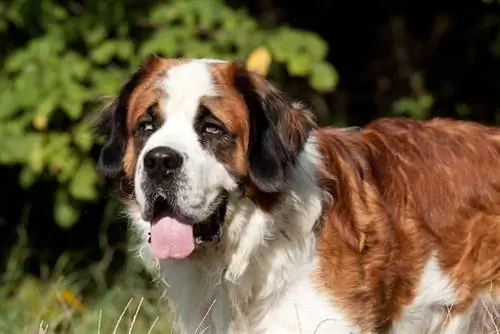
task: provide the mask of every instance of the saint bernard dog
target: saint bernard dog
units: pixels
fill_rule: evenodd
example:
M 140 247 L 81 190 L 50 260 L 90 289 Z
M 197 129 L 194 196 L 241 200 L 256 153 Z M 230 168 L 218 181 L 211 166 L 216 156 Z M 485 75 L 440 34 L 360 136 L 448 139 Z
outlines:
M 443 119 L 418 121 L 402 118 L 382 118 L 360 129 L 316 126 L 310 110 L 287 97 L 263 77 L 244 68 L 238 60 L 169 59 L 150 55 L 123 87 L 112 104 L 104 112 L 97 131 L 107 138 L 97 165 L 102 174 L 117 183 L 138 241 L 138 253 L 152 273 L 162 281 L 180 333 L 320 334 L 379 333 L 417 334 L 422 333 L 500 333 L 500 129 L 474 123 Z

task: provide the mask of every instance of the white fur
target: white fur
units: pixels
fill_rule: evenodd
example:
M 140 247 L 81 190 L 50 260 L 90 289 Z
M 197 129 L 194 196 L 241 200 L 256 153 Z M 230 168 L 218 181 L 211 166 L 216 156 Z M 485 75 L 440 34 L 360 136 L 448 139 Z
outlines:
M 254 334 L 360 333 L 360 329 L 347 319 L 338 300 L 317 288 L 312 277 L 318 265 L 314 227 L 321 214 L 324 195 L 317 185 L 315 167 L 320 158 L 314 138 L 310 137 L 294 169 L 290 171 L 285 197 L 279 206 L 269 213 L 264 212 L 247 198 L 230 197 L 220 243 L 197 250 L 186 260 L 155 260 L 147 242 L 150 223 L 142 220 L 139 212 L 131 211 L 132 224 L 139 238 L 139 254 L 149 268 L 164 285 L 179 328 L 185 334 L 243 333 Z M 178 191 L 178 204 L 185 213 L 202 219 L 209 205 L 222 189 L 235 190 L 236 183 L 221 164 L 199 144 L 193 125 L 200 98 L 204 95 L 214 96 L 218 93 L 208 67 L 213 60 L 196 60 L 172 68 L 156 83 L 166 94 L 161 104 L 166 122 L 149 139 L 139 157 L 135 179 L 136 195 L 140 211 L 144 209 L 146 199 L 142 191 L 143 173 L 142 159 L 145 153 L 157 146 L 169 146 L 184 154 L 183 181 Z M 433 255 L 423 270 L 419 288 L 413 302 L 405 308 L 401 318 L 393 326 L 392 333 L 415 334 L 443 330 L 447 333 L 459 333 L 470 320 L 469 312 L 453 319 L 442 328 L 446 305 L 454 305 L 455 291 L 450 281 L 442 272 Z
M 317 264 L 313 227 L 321 213 L 321 195 L 313 169 L 318 158 L 314 142 L 310 141 L 300 158 L 296 169 L 291 171 L 288 198 L 273 213 L 265 213 L 249 200 L 241 197 L 230 197 L 227 210 L 222 239 L 218 245 L 199 250 L 187 259 L 179 261 L 165 260 L 159 263 L 155 260 L 147 243 L 148 222 L 143 221 L 139 212 L 130 212 L 140 239 L 140 255 L 165 283 L 168 297 L 177 316 L 177 323 L 184 333 L 314 333 L 329 333 L 333 330 L 350 328 L 341 312 L 333 307 L 329 298 L 317 292 L 310 278 Z M 156 83 L 165 93 L 165 99 L 159 103 L 166 121 L 148 140 L 139 156 L 135 177 L 136 197 L 141 211 L 145 209 L 146 199 L 142 189 L 143 179 L 143 156 L 157 146 L 169 146 L 184 155 L 184 161 L 181 174 L 182 182 L 177 194 L 177 205 L 187 214 L 200 219 L 210 204 L 223 188 L 231 194 L 237 185 L 222 165 L 210 154 L 202 148 L 193 127 L 201 96 L 214 96 L 218 93 L 208 66 L 214 60 L 196 60 L 171 68 Z M 286 237 L 278 231 L 286 231 Z
M 437 334 L 484 333 L 495 333 L 494 326 L 494 322 L 498 319 L 489 319 L 486 315 L 493 316 L 489 312 L 497 312 L 498 307 L 495 303 L 484 296 L 480 296 L 465 312 L 457 315 L 452 315 L 453 308 L 459 297 L 456 289 L 449 278 L 445 275 L 440 267 L 434 253 L 428 260 L 424 268 L 420 278 L 420 282 L 415 297 L 411 303 L 405 307 L 402 316 L 392 326 L 391 333 L 406 333 L 410 334 L 429 333 Z M 493 315 L 498 317 L 498 314 Z
M 214 84 L 206 61 L 194 61 L 171 68 L 165 75 L 158 80 L 157 84 L 165 93 L 165 98 L 159 104 L 164 114 L 165 122 L 147 141 L 139 156 L 135 175 L 136 197 L 141 210 L 145 210 L 146 200 L 143 190 L 143 156 L 152 149 L 161 146 L 167 146 L 181 153 L 184 158 L 183 169 L 178 183 L 177 204 L 184 214 L 199 220 L 204 220 L 209 213 L 208 209 L 211 203 L 215 200 L 221 189 L 233 190 L 237 185 L 223 166 L 210 154 L 202 148 L 193 126 L 199 106 L 200 98 L 204 96 L 213 96 L 217 94 L 217 88 Z
M 404 308 L 403 314 L 399 320 L 394 324 L 392 329 L 393 333 L 426 333 L 426 331 L 431 333 L 441 328 L 444 317 L 447 310 L 445 305 L 453 305 L 457 297 L 456 292 L 449 279 L 445 276 L 440 268 L 435 256 L 433 255 L 428 260 L 423 270 L 415 297 L 411 304 Z
M 250 201 L 243 198 L 231 198 L 226 217 L 225 230 L 219 247 L 208 248 L 201 254 L 194 254 L 193 258 L 180 261 L 161 260 L 159 267 L 154 260 L 148 246 L 142 247 L 141 255 L 165 281 L 167 294 L 177 317 L 177 323 L 183 333 L 301 333 L 345 333 L 356 332 L 356 327 L 348 323 L 343 313 L 334 306 L 331 296 L 321 294 L 310 278 L 317 267 L 317 255 L 315 249 L 315 239 L 312 230 L 321 213 L 321 192 L 316 184 L 314 165 L 318 158 L 314 141 L 309 140 L 295 170 L 291 171 L 288 198 L 283 201 L 287 205 L 280 206 L 271 214 L 266 214 Z M 138 212 L 131 212 L 134 225 L 139 229 L 138 233 L 144 236 L 141 243 L 146 243 L 146 232 L 149 228 L 149 223 L 142 221 Z M 282 228 L 288 233 L 286 237 L 278 231 Z

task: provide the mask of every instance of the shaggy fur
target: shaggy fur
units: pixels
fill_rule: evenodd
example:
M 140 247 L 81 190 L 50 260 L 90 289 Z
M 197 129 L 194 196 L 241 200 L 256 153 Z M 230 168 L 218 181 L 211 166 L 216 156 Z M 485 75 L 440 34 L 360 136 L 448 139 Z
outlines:
M 103 174 L 119 182 L 138 241 L 139 254 L 151 272 L 162 280 L 180 331 L 186 333 L 490 333 L 499 329 L 500 248 L 500 130 L 474 123 L 442 119 L 416 121 L 402 118 L 380 119 L 363 128 L 318 128 L 306 107 L 291 101 L 263 78 L 247 71 L 239 63 L 210 60 L 183 60 L 149 57 L 122 90 L 115 102 L 103 116 L 102 129 L 109 139 L 102 152 L 99 167 Z M 193 218 L 199 229 L 218 206 L 223 208 L 224 215 L 218 220 L 219 238 L 199 244 L 191 255 L 184 259 L 156 259 L 148 243 L 150 225 L 148 211 L 152 201 L 151 186 L 172 199 L 178 211 Z M 143 176 L 143 156 L 156 147 L 170 147 L 184 154 L 184 164 L 175 179 L 155 183 Z M 146 136 L 138 130 L 145 114 L 153 131 Z M 225 197 L 223 205 L 216 199 Z

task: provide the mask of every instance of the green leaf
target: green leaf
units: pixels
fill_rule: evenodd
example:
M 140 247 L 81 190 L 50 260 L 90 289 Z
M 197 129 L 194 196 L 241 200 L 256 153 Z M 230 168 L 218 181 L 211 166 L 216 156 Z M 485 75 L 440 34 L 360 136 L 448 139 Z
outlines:
M 54 156 L 50 163 L 49 168 L 53 175 L 56 175 L 57 179 L 60 183 L 65 183 L 69 181 L 73 178 L 75 174 L 75 170 L 79 167 L 80 157 L 68 148 L 60 154 Z
M 174 2 L 166 3 L 162 2 L 159 4 L 150 11 L 149 18 L 150 21 L 156 23 L 170 23 L 183 17 L 183 9 L 179 8 L 178 2 Z
M 290 28 L 284 27 L 279 30 L 277 34 L 270 38 L 268 43 L 271 50 L 273 54 L 275 59 L 280 62 L 284 62 L 295 57 L 298 51 L 297 43 L 296 39 L 297 35 Z
M 123 60 L 128 60 L 133 55 L 134 51 L 133 44 L 128 41 L 123 40 L 118 42 L 117 43 L 117 48 L 116 53 L 117 57 Z
M 215 23 L 218 18 L 218 16 L 220 9 L 220 3 L 213 1 L 200 1 L 195 8 L 199 17 L 199 28 L 203 29 L 207 29 L 211 27 Z
M 22 133 L 23 129 L 19 127 L 19 124 L 12 122 L 6 124 L 5 128 L 1 129 L 3 133 L 0 136 L 0 142 L 1 146 L 0 151 L 0 163 L 7 164 L 15 164 L 22 163 L 29 166 L 30 164 L 37 165 L 39 162 L 37 155 L 32 153 L 36 148 L 40 146 L 43 139 L 41 136 L 33 133 Z
M 289 73 L 293 76 L 305 76 L 310 73 L 312 66 L 312 57 L 307 53 L 301 53 L 294 56 L 296 57 L 291 58 L 287 64 L 287 68 Z
M 94 96 L 105 96 L 115 94 L 120 87 L 119 86 L 123 83 L 127 73 L 123 70 L 115 68 L 109 68 L 105 70 L 98 69 L 96 68 L 90 75 L 90 79 L 94 88 L 95 92 Z
M 91 120 L 98 111 L 93 108 L 97 99 L 104 96 L 114 97 L 138 66 L 139 59 L 150 52 L 169 57 L 238 58 L 243 61 L 257 46 L 267 47 L 273 57 L 270 69 L 262 72 L 288 89 L 281 71 L 289 69 L 287 74 L 308 78 L 317 89 L 326 90 L 334 86 L 337 79 L 334 69 L 324 62 L 328 49 L 327 43 L 316 34 L 286 26 L 273 27 L 252 16 L 244 9 L 235 9 L 222 0 L 184 1 L 146 1 L 142 3 L 127 2 L 128 6 L 112 1 L 71 1 L 62 3 L 54 0 L 11 0 L 0 2 L 0 26 L 7 48 L 0 66 L 0 165 L 18 170 L 18 187 L 27 189 L 43 177 L 46 193 L 57 197 L 57 207 L 51 208 L 59 225 L 70 226 L 76 220 L 81 202 L 99 199 L 103 194 L 97 192 L 99 182 L 91 152 L 97 139 L 92 133 Z M 429 104 L 421 99 L 420 103 L 424 109 Z
M 5 84 L 7 85 L 0 85 L 0 101 L 2 101 L 2 108 L 0 108 L 0 121 L 11 118 L 17 112 L 19 108 L 19 104 L 18 95 L 10 86 L 11 85 Z
M 96 25 L 85 34 L 84 35 L 85 40 L 90 46 L 94 46 L 105 39 L 107 35 L 107 29 L 106 25 L 102 24 L 97 24 L 99 25 Z
M 94 141 L 94 136 L 92 132 L 88 123 L 84 122 L 82 122 L 75 127 L 72 133 L 73 137 L 73 141 L 82 151 L 87 152 L 92 148 Z
M 110 40 L 106 40 L 108 41 L 105 41 L 101 44 L 93 49 L 90 54 L 90 59 L 96 63 L 99 64 L 103 64 L 111 60 L 111 59 L 116 53 L 118 49 L 118 44 L 114 41 Z
M 55 197 L 54 218 L 57 224 L 62 228 L 69 228 L 74 225 L 78 219 L 79 215 L 79 211 L 73 206 L 70 200 L 69 196 L 67 192 L 64 188 L 61 187 L 57 189 Z
M 419 104 L 421 108 L 426 110 L 432 107 L 434 100 L 431 94 L 422 94 L 418 99 L 418 104 Z
M 418 106 L 415 101 L 415 100 L 409 97 L 404 97 L 399 99 L 393 103 L 393 113 L 397 115 L 401 115 L 406 113 L 410 113 L 413 114 L 418 107 Z
M 393 113 L 396 115 L 407 115 L 412 118 L 417 119 L 421 119 L 425 118 L 426 114 L 426 110 L 422 107 L 416 99 L 409 97 L 403 97 L 394 102 L 393 107 Z
M 184 33 L 181 28 L 173 27 L 169 29 L 162 29 L 157 31 L 153 33 L 150 39 L 144 43 L 139 50 L 140 57 L 143 57 L 149 54 L 161 54 L 167 57 L 173 57 L 181 50 L 181 46 L 180 42 L 183 38 Z
M 82 200 L 91 200 L 95 199 L 96 195 L 96 188 L 98 177 L 94 164 L 89 160 L 85 160 L 79 167 L 75 173 L 69 185 L 69 191 L 72 196 L 77 199 Z
M 48 156 L 59 155 L 69 147 L 71 142 L 71 135 L 68 133 L 51 132 L 44 136 L 45 142 L 45 151 Z
M 31 170 L 37 173 L 41 173 L 43 169 L 44 165 L 44 148 L 41 142 L 42 141 L 37 141 L 35 142 L 34 142 L 29 153 L 27 157 L 27 164 Z
M 310 53 L 313 57 L 314 59 L 318 60 L 322 60 L 327 56 L 328 48 L 328 44 L 318 36 L 315 34 L 311 34 L 308 39 L 307 46 L 307 48 Z
M 312 87 L 320 92 L 328 92 L 334 90 L 338 84 L 339 79 L 338 74 L 336 70 L 332 65 L 325 61 L 321 61 L 323 62 L 318 62 L 313 65 L 311 75 L 309 81 Z
M 48 95 L 44 100 L 43 99 L 37 107 L 35 113 L 33 120 L 33 126 L 38 130 L 46 130 L 51 115 L 55 109 L 57 102 L 58 96 L 55 94 Z
M 19 183 L 21 187 L 21 188 L 25 190 L 29 188 L 35 183 L 38 178 L 39 174 L 30 169 L 25 167 L 22 170 L 19 177 Z
M 83 111 L 83 108 L 82 101 L 78 101 L 75 97 L 71 97 L 67 96 L 66 99 L 62 100 L 61 102 L 61 106 L 66 114 L 70 117 L 70 119 L 74 120 L 78 119 L 81 115 Z
M 86 77 L 89 71 L 90 63 L 78 54 L 73 52 L 68 52 L 62 60 L 64 65 L 67 69 L 65 70 L 71 73 L 72 77 L 78 79 L 82 79 Z

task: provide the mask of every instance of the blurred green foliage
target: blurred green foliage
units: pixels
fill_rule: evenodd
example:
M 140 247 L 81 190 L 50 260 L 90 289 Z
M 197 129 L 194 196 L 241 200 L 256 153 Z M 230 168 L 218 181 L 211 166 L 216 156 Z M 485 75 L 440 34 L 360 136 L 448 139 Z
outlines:
M 75 3 L 70 6 L 54 0 L 29 1 L 25 0 L 14 0 L 8 5 L 3 5 L 0 18 L 2 39 L 13 43 L 1 65 L 0 84 L 0 164 L 19 164 L 23 166 L 19 179 L 20 186 L 26 189 L 42 178 L 57 179 L 57 187 L 47 192 L 47 196 L 55 196 L 54 219 L 60 227 L 68 228 L 78 220 L 82 201 L 95 201 L 99 196 L 98 186 L 99 180 L 90 151 L 95 143 L 90 129 L 95 114 L 90 111 L 97 97 L 115 94 L 127 76 L 147 54 L 154 53 L 169 57 L 205 57 L 227 59 L 233 57 L 244 59 L 257 46 L 268 46 L 277 66 L 283 65 L 292 76 L 308 78 L 312 87 L 321 92 L 333 90 L 337 82 L 336 70 L 325 60 L 328 50 L 327 43 L 313 33 L 297 30 L 285 26 L 269 29 L 265 28 L 243 10 L 231 9 L 220 0 L 188 1 L 142 1 L 140 9 L 136 1 L 120 2 L 86 1 L 84 7 Z M 18 46 L 12 35 L 29 35 Z
M 421 119 L 437 116 L 462 118 L 493 124 L 500 120 L 500 10 L 499 1 L 479 1 L 450 5 L 443 1 L 398 2 L 381 0 L 371 11 L 357 3 L 313 0 L 308 4 L 286 0 L 261 1 L 241 0 L 124 0 L 110 1 L 88 0 L 0 0 L 0 176 L 2 180 L 0 215 L 0 333 L 93 333 L 102 326 L 102 333 L 111 333 L 130 297 L 134 299 L 117 333 L 128 333 L 139 299 L 144 298 L 134 332 L 148 332 L 159 314 L 158 293 L 141 275 L 140 269 L 129 262 L 125 223 L 112 193 L 96 172 L 95 163 L 102 142 L 92 135 L 91 128 L 104 101 L 114 95 L 146 54 L 153 53 L 167 57 L 252 58 L 252 66 L 264 72 L 282 89 L 312 105 L 321 124 L 338 123 L 362 125 L 377 117 L 398 115 Z M 152 333 L 165 331 L 169 324 L 168 319 L 160 319 Z
M 55 334 L 68 333 L 77 334 L 100 333 L 140 333 L 157 334 L 169 332 L 172 323 L 165 304 L 160 303 L 159 293 L 142 274 L 139 262 L 127 261 L 119 277 L 111 287 L 100 286 L 93 292 L 94 298 L 86 298 L 84 292 L 89 284 L 104 279 L 108 269 L 105 260 L 96 263 L 87 270 L 93 272 L 97 277 L 76 272 L 69 274 L 65 273 L 67 261 L 72 260 L 67 256 L 61 256 L 53 269 L 50 279 L 42 280 L 33 275 L 24 275 L 20 281 L 4 281 L 0 289 L 0 334 Z M 16 254 L 8 259 L 8 273 L 23 275 L 22 261 L 27 254 L 25 240 L 15 244 Z
M 152 53 L 166 57 L 238 58 L 243 61 L 257 48 L 264 48 L 270 55 L 271 67 L 264 69 L 272 80 L 283 83 L 286 77 L 295 77 L 306 81 L 318 94 L 334 90 L 339 78 L 334 67 L 327 62 L 328 44 L 316 34 L 282 25 L 278 27 L 265 25 L 249 15 L 246 10 L 230 7 L 220 0 L 178 1 L 152 0 L 134 1 L 11 0 L 0 2 L 0 144 L 0 167 L 3 180 L 2 196 L 8 196 L 8 208 L 0 208 L 0 238 L 0 300 L 0 333 L 18 333 L 36 330 L 44 332 L 44 324 L 49 326 L 48 332 L 97 332 L 97 311 L 104 311 L 103 331 L 109 333 L 129 298 L 146 298 L 142 306 L 149 309 L 142 318 L 144 332 L 155 318 L 157 294 L 154 288 L 149 296 L 136 270 L 123 270 L 126 261 L 119 254 L 127 254 L 123 221 L 118 224 L 120 214 L 95 166 L 100 140 L 93 135 L 92 126 L 106 98 L 114 95 L 146 55 Z M 106 265 L 99 265 L 110 251 L 114 254 Z M 91 302 L 88 297 L 102 297 Z M 258 56 L 253 62 L 259 67 Z

